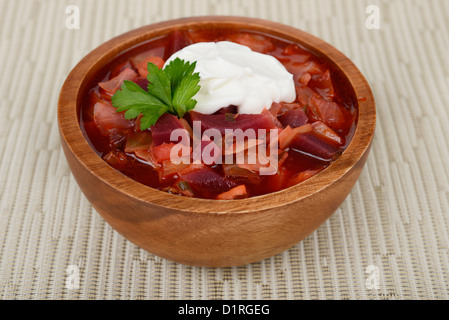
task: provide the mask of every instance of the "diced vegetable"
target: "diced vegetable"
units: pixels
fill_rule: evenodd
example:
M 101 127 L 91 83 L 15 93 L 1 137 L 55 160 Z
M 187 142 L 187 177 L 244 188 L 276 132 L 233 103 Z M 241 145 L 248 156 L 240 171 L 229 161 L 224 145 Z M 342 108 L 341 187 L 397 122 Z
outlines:
M 166 113 L 160 117 L 157 121 L 151 128 L 154 144 L 155 146 L 159 146 L 163 143 L 178 143 L 182 141 L 190 141 L 189 134 L 182 123 L 176 116 Z M 177 129 L 183 129 L 184 133 L 178 138 L 171 142 L 171 136 L 172 132 Z
M 163 161 L 170 160 L 171 149 L 177 144 L 171 143 L 163 143 L 159 145 L 154 147 L 151 151 L 152 155 L 157 163 L 162 163 Z
M 283 127 L 279 120 L 270 112 L 267 109 L 263 109 L 260 115 L 267 118 L 268 119 L 273 123 L 274 127 L 275 128 L 268 128 L 271 129 L 282 129 Z
M 269 110 L 268 111 L 275 117 L 277 117 L 281 112 L 282 106 L 283 108 L 283 103 L 279 103 L 273 102 Z
M 297 97 L 299 104 L 303 107 L 307 107 L 310 103 L 310 101 L 311 97 L 316 96 L 319 94 L 309 87 L 305 85 L 298 85 L 296 88 Z
M 134 68 L 137 69 L 137 65 L 141 62 L 149 57 L 155 57 L 155 56 L 159 57 L 163 57 L 165 49 L 162 47 L 155 46 L 151 46 L 151 48 L 147 48 L 149 49 L 141 52 L 139 52 L 135 55 L 132 55 L 129 59 L 129 61 Z
M 104 82 L 100 82 L 99 85 L 101 88 L 111 94 L 113 94 L 120 88 L 123 83 L 124 80 L 132 80 L 138 76 L 136 72 L 130 68 L 125 68 L 120 74 L 113 78 L 109 80 Z
M 109 140 L 109 144 L 110 148 L 115 149 L 120 148 L 125 141 L 126 139 L 126 135 L 121 131 L 117 129 L 118 130 L 113 129 L 115 130 L 111 130 L 108 135 Z
M 254 171 L 244 168 L 240 165 L 236 164 L 223 164 L 223 168 L 225 176 L 233 179 L 244 180 L 248 182 L 254 183 L 258 181 L 259 180 L 259 176 L 258 172 Z
M 148 150 L 144 149 L 136 149 L 134 152 L 135 156 L 142 160 L 146 161 L 151 167 L 159 169 L 159 165 L 160 166 L 154 158 L 153 154 L 151 149 Z
M 309 77 L 311 78 L 309 80 L 306 84 L 312 88 L 316 89 L 320 95 L 324 98 L 328 100 L 334 98 L 335 94 L 334 87 L 331 79 L 330 72 L 331 71 L 327 70 L 323 73 L 317 74 Z
M 111 79 L 117 76 L 126 69 L 129 68 L 131 68 L 132 70 L 133 67 L 130 61 L 125 61 L 121 63 L 120 63 L 112 69 L 109 75 L 109 79 Z
M 343 139 L 330 128 L 327 125 L 320 121 L 315 121 L 317 122 L 312 123 L 312 127 L 313 133 L 323 140 L 329 143 L 339 146 L 343 144 Z
M 323 65 L 319 64 L 316 60 L 309 60 L 304 63 L 297 66 L 300 71 L 300 75 L 304 74 L 305 73 L 309 73 L 311 76 L 323 74 L 324 73 L 326 69 L 324 69 Z
M 228 191 L 222 193 L 217 196 L 217 199 L 220 200 L 229 200 L 246 198 L 248 195 L 245 185 L 240 185 L 236 187 L 235 187 Z
M 307 115 L 315 121 L 321 121 L 328 125 L 331 129 L 338 129 L 343 127 L 346 121 L 344 112 L 342 108 L 335 102 L 326 100 L 319 96 L 315 95 L 310 98 L 310 103 L 307 109 Z
M 227 191 L 237 185 L 235 182 L 221 175 L 212 169 L 207 167 L 203 169 L 199 169 L 186 173 L 182 171 L 179 174 L 180 178 L 188 183 L 191 188 L 195 194 L 201 194 L 210 197 L 215 194 Z
M 296 135 L 290 143 L 290 147 L 294 149 L 314 156 L 324 160 L 331 160 L 336 154 L 340 150 L 336 147 L 328 144 L 313 134 L 314 133 L 308 132 L 310 133 L 301 133 Z
M 306 124 L 306 125 L 292 129 L 292 128 L 288 126 L 283 130 L 281 132 L 278 137 L 279 141 L 279 148 L 283 150 L 284 150 L 289 147 L 296 136 L 301 133 L 307 133 L 312 131 L 312 127 L 310 124 Z
M 141 61 L 136 67 L 138 72 L 141 77 L 146 79 L 148 74 L 148 63 L 152 63 L 155 64 L 160 70 L 164 65 L 165 61 L 160 57 L 155 56 L 151 56 Z
M 177 174 L 178 173 L 189 166 L 189 164 L 186 164 L 182 163 L 176 164 L 169 160 L 164 160 L 161 167 L 160 174 L 162 178 L 166 178 L 171 175 Z
M 114 149 L 107 153 L 107 154 L 103 156 L 103 160 L 105 160 L 108 164 L 117 169 L 121 169 L 125 168 L 129 161 L 128 160 L 127 155 L 122 152 L 116 149 Z
M 95 123 L 98 128 L 103 135 L 108 136 L 111 132 L 115 132 L 118 130 L 124 130 L 132 128 L 134 125 L 134 120 L 126 120 L 123 113 L 117 113 L 115 108 L 109 103 L 105 101 L 100 101 L 95 104 L 93 114 Z
M 284 127 L 288 126 L 292 128 L 300 127 L 308 123 L 308 118 L 302 109 L 298 104 L 298 108 L 293 109 L 286 112 L 279 116 L 278 118 Z
M 307 73 L 311 76 L 321 74 L 326 70 L 319 63 L 314 60 L 308 60 L 303 63 L 296 63 L 298 62 L 290 63 L 286 63 L 285 66 L 287 70 L 288 71 L 293 74 L 293 78 L 300 84 L 301 83 L 299 80 L 303 75 Z
M 153 141 L 151 133 L 147 131 L 142 131 L 144 132 L 137 132 L 134 134 L 129 136 L 126 142 L 124 151 L 128 153 L 131 153 L 136 151 L 137 150 L 148 150 L 152 147 Z

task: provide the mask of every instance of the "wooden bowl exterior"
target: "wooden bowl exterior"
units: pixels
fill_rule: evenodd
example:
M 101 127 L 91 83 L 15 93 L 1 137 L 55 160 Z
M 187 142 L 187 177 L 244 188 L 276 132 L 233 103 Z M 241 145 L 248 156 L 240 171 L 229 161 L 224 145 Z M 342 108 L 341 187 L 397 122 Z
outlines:
M 216 267 L 233 266 L 256 262 L 279 253 L 299 242 L 315 230 L 338 208 L 347 196 L 357 180 L 368 156 L 375 127 L 375 102 L 367 81 L 350 60 L 332 46 L 309 34 L 294 28 L 266 20 L 238 17 L 214 16 L 187 18 L 163 22 L 134 30 L 110 40 L 87 55 L 72 71 L 63 85 L 58 105 L 58 118 L 62 147 L 73 175 L 86 197 L 103 218 L 119 233 L 140 247 L 163 258 L 189 265 Z M 82 134 L 78 120 L 81 97 L 89 80 L 103 66 L 123 51 L 142 42 L 165 34 L 176 29 L 188 29 L 194 27 L 210 28 L 221 26 L 239 29 L 259 31 L 299 43 L 318 55 L 324 56 L 346 76 L 358 101 L 358 123 L 353 139 L 341 156 L 325 170 L 300 184 L 271 194 L 240 200 L 208 200 L 176 196 L 143 185 L 125 176 L 108 165 L 93 151 Z

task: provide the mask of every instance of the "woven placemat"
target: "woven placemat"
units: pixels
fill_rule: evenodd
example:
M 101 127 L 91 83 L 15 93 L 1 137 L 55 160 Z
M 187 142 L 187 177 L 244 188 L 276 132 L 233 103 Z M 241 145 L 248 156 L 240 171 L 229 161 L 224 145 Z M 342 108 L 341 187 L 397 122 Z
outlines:
M 448 299 L 449 250 L 449 89 L 449 0 L 394 0 L 375 1 L 345 0 L 236 0 L 232 1 L 214 0 L 102 0 L 0 0 L 0 211 L 0 299 Z M 87 202 L 71 175 L 59 143 L 56 113 L 59 91 L 67 74 L 84 55 L 103 42 L 130 29 L 168 19 L 209 14 L 234 15 L 263 18 L 301 28 L 331 43 L 354 61 L 371 84 L 378 107 L 378 125 L 373 147 L 365 168 L 350 195 L 330 219 L 305 240 L 279 255 L 247 266 L 215 269 L 185 266 L 159 258 L 137 247 L 116 233 Z M 69 18 L 79 8 L 79 25 Z

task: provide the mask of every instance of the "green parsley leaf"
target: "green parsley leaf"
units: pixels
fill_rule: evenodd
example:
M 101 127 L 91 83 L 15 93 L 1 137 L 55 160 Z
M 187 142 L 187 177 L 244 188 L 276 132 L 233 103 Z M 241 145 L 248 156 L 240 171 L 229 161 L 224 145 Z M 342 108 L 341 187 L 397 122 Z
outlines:
M 113 105 L 117 107 L 117 112 L 126 111 L 124 116 L 128 119 L 132 119 L 137 117 L 141 112 L 142 108 L 150 107 L 151 108 L 156 108 L 166 105 L 158 99 L 141 88 L 140 86 L 133 82 L 126 79 L 120 89 L 111 98 Z M 129 117 L 126 116 L 127 112 L 129 112 Z
M 200 78 L 198 73 L 182 77 L 180 84 L 175 88 L 173 96 L 173 106 L 175 110 L 180 117 L 183 117 L 185 113 L 189 111 L 194 108 L 197 102 L 196 100 L 192 100 L 191 98 L 196 95 L 200 88 L 199 84 Z
M 165 104 L 171 106 L 172 100 L 171 79 L 167 73 L 162 69 L 160 69 L 155 65 L 151 63 L 148 63 L 148 74 L 147 78 L 149 82 L 148 88 L 148 92 L 149 92 Z
M 192 75 L 196 66 L 196 62 L 191 63 L 187 62 L 182 61 L 184 60 L 179 59 L 175 59 L 164 68 L 165 72 L 169 75 L 172 80 L 172 88 L 171 88 L 173 92 L 176 91 L 176 86 L 180 83 L 182 79 L 190 75 Z
M 141 113 L 142 115 L 140 122 L 141 129 L 145 130 L 154 125 L 159 118 L 165 113 L 170 113 L 182 118 L 185 113 L 193 109 L 196 105 L 197 101 L 193 99 L 200 89 L 199 81 L 200 81 L 199 73 L 194 73 L 196 62 L 191 63 L 177 58 L 169 63 L 164 69 L 160 69 L 152 63 L 148 63 L 148 92 L 132 81 L 125 81 L 119 90 L 112 96 L 112 105 L 117 108 L 117 112 L 125 112 L 125 119 L 136 119 Z

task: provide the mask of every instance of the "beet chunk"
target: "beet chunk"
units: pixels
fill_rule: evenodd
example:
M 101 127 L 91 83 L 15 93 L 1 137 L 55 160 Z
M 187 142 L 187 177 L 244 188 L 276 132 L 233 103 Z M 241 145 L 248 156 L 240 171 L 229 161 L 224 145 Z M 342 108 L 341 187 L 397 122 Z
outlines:
M 301 108 L 297 108 L 288 111 L 279 116 L 278 118 L 284 127 L 290 126 L 292 128 L 300 127 L 308 123 L 308 118 L 304 112 Z
M 196 195 L 200 195 L 207 197 L 211 197 L 215 194 L 227 191 L 232 188 L 237 186 L 237 184 L 231 180 L 223 176 L 216 172 L 212 169 L 208 168 L 204 168 L 189 172 L 185 174 L 180 173 L 180 177 L 182 180 L 187 182 Z
M 187 131 L 181 122 L 176 116 L 167 113 L 162 115 L 152 127 L 151 125 L 151 129 L 154 145 L 154 146 L 158 146 L 164 143 L 178 143 L 183 140 L 189 143 L 189 135 Z M 178 129 L 184 129 L 184 134 L 180 137 L 172 141 L 170 139 L 172 131 Z
M 340 149 L 328 144 L 317 137 L 312 133 L 302 133 L 295 136 L 290 146 L 291 148 L 314 156 L 320 158 L 324 160 L 331 160 L 336 154 Z

